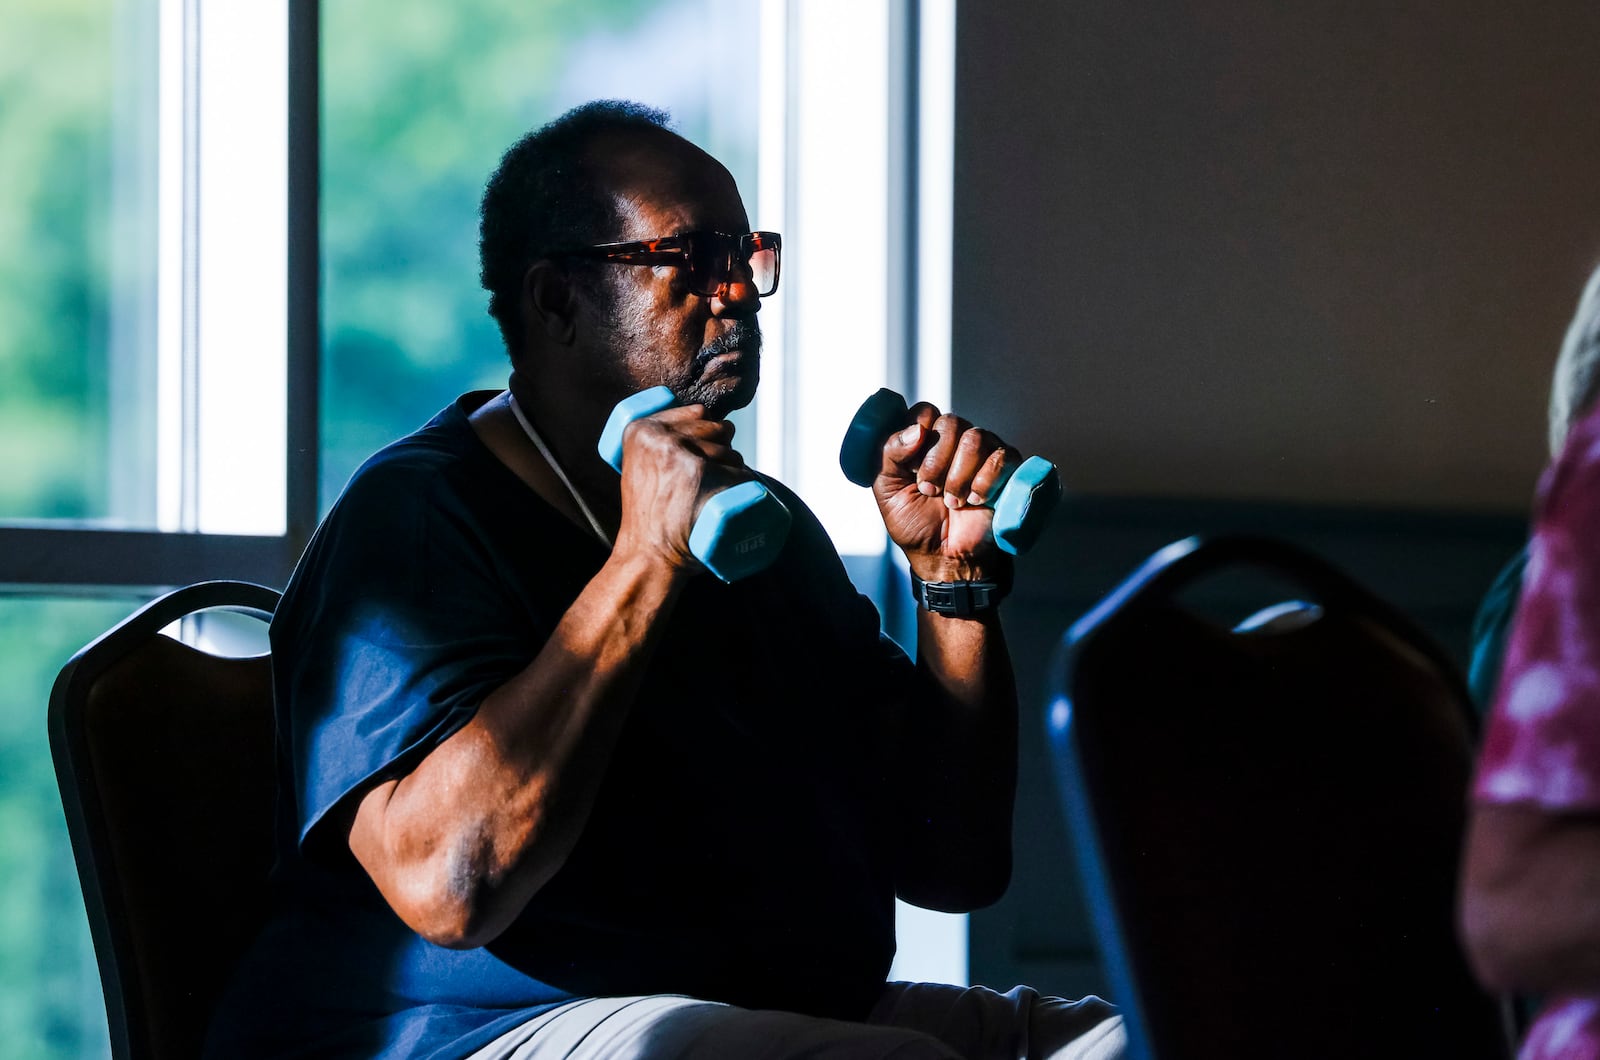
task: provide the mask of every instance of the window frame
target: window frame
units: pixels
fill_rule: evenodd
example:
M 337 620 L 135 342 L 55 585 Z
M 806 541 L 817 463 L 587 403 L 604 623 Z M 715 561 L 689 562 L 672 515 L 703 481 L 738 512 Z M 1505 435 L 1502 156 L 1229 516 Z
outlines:
M 0 523 L 0 593 L 19 594 L 150 591 L 216 578 L 237 578 L 281 588 L 318 522 L 320 286 L 319 235 L 319 0 L 286 0 L 288 57 L 286 167 L 287 184 L 286 445 L 284 532 L 275 536 L 112 528 L 42 521 Z M 184 2 L 185 35 L 192 33 L 200 9 L 196 0 Z M 185 48 L 185 68 L 194 63 L 195 51 Z

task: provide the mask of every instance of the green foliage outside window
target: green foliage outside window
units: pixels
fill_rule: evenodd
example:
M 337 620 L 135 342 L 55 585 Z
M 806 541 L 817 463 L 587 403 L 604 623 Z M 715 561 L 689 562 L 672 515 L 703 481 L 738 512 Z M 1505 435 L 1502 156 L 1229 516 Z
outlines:
M 11 1060 L 81 1060 L 108 1055 L 105 1012 L 77 878 L 48 749 L 44 712 L 55 675 L 72 653 L 136 608 L 138 601 L 11 597 L 0 597 L 0 837 L 0 1054 Z
M 134 19 L 117 24 L 109 0 L 8 0 L 0 10 L 0 469 L 0 518 L 99 518 L 110 514 L 108 314 L 112 182 L 117 173 L 113 121 L 113 86 L 127 59 Z M 106 1056 L 108 1048 L 103 1000 L 47 744 L 45 710 L 54 676 L 71 653 L 135 607 L 135 601 L 0 597 L 0 1003 L 0 1054 L 15 1060 L 57 1060 Z
M 0 307 L 0 468 L 0 518 L 80 518 L 102 514 L 105 504 L 106 403 L 104 335 L 107 291 L 105 270 L 110 164 L 112 25 L 106 0 L 8 0 L 0 16 Z

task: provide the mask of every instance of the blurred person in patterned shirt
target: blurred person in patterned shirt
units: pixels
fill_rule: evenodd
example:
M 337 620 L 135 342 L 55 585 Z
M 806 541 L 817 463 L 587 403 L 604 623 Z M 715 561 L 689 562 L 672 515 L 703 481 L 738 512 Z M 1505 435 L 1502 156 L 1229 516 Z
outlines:
M 1592 408 L 1566 430 L 1559 456 L 1543 477 L 1521 595 L 1494 698 L 1477 777 L 1462 880 L 1461 922 L 1467 951 L 1482 982 L 1498 991 L 1544 994 L 1547 1001 L 1521 1046 L 1520 1060 L 1600 1058 L 1600 408 Z M 1588 284 L 1568 334 L 1556 378 L 1569 377 L 1579 390 L 1593 391 L 1600 322 L 1600 273 L 1598 269 Z M 1585 365 L 1567 364 L 1586 350 Z

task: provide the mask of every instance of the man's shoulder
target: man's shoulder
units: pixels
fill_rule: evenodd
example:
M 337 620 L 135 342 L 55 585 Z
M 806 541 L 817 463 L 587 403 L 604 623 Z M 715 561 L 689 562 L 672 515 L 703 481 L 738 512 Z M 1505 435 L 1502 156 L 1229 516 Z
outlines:
M 435 538 L 440 525 L 456 526 L 473 521 L 461 518 L 483 504 L 472 499 L 486 491 L 476 484 L 486 474 L 471 446 L 478 444 L 464 413 L 451 405 L 420 428 L 378 450 L 355 471 L 319 525 L 297 570 L 297 576 L 309 570 L 359 569 L 416 548 L 419 542 Z
M 407 503 L 426 498 L 436 490 L 459 478 L 481 473 L 481 456 L 474 447 L 478 444 L 465 414 L 454 404 L 441 411 L 420 428 L 384 446 L 365 460 L 357 469 L 341 492 L 339 506 L 379 499 Z
M 469 498 L 477 492 L 470 483 L 482 475 L 471 447 L 477 442 L 463 412 L 453 404 L 411 433 L 379 449 L 357 469 L 315 531 L 291 578 L 281 611 L 290 612 L 302 594 L 310 590 L 317 600 L 350 591 L 349 586 L 382 582 L 391 586 L 415 583 L 429 577 L 423 561 L 425 549 L 441 547 L 444 537 L 473 522 Z

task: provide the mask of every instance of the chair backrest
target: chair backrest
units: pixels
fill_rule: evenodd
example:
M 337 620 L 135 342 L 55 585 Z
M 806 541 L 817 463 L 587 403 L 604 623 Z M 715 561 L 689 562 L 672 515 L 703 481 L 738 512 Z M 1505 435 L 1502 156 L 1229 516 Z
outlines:
M 198 1056 L 213 1005 L 232 965 L 264 917 L 267 878 L 272 864 L 274 728 L 269 657 L 217 657 L 160 634 L 162 628 L 193 612 L 221 608 L 270 617 L 279 593 L 255 584 L 219 581 L 191 585 L 153 601 L 73 656 L 56 679 L 49 707 L 50 743 L 105 993 L 113 1054 L 120 1060 Z
M 1455 878 L 1473 755 L 1474 717 L 1464 683 L 1447 657 L 1408 619 L 1314 556 L 1275 540 L 1229 538 L 1203 543 L 1191 538 L 1161 551 L 1066 634 L 1055 660 L 1047 719 L 1060 789 L 1112 994 L 1127 1007 L 1134 1055 L 1168 1060 L 1199 1057 L 1507 1057 L 1509 1053 L 1501 1006 L 1473 983 L 1454 931 Z M 1201 581 L 1261 568 L 1312 601 L 1236 627 L 1204 618 L 1179 597 Z

